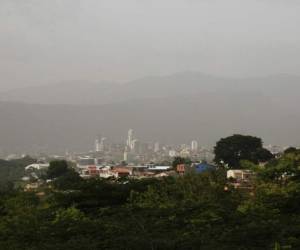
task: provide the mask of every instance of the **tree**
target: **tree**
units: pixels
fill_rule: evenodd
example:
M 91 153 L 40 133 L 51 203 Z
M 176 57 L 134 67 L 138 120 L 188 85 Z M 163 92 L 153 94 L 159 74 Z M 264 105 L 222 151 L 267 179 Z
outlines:
M 47 171 L 47 178 L 52 179 L 59 177 L 67 173 L 69 169 L 68 170 L 68 165 L 66 161 L 62 160 L 63 161 L 54 161 L 50 162 L 50 165 Z
M 267 150 L 263 148 L 261 139 L 256 137 L 236 134 L 225 138 L 223 138 L 218 141 L 214 149 L 215 157 L 214 161 L 218 164 L 227 164 L 231 168 L 240 168 L 240 160 L 246 160 L 250 161 L 254 163 L 263 162 L 267 161 L 273 158 L 273 155 Z
M 300 180 L 300 171 L 299 167 L 300 161 L 300 153 L 289 153 L 284 155 L 278 159 L 274 159 L 267 164 L 266 164 L 264 168 L 260 169 L 258 173 L 258 177 L 262 179 L 265 182 L 274 182 L 281 185 L 285 185 L 287 184 L 289 180 L 298 181 Z
M 297 148 L 293 147 L 288 147 L 284 152 L 284 154 L 294 153 L 298 153 L 296 152 L 298 151 Z
M 18 181 L 24 176 L 25 172 L 25 168 L 26 166 L 36 162 L 36 160 L 28 156 L 25 157 L 8 161 L 4 160 L 0 160 L 0 189 L 8 184 L 7 183 L 11 182 L 15 184 Z
M 257 148 L 256 156 L 258 161 L 261 162 L 266 162 L 275 157 L 274 156 L 269 150 L 268 150 L 264 148 L 259 148 L 258 150 Z
M 62 175 L 55 179 L 54 184 L 55 188 L 62 190 L 74 189 L 78 188 L 82 181 L 82 179 L 79 174 L 72 169 L 68 169 L 68 171 Z

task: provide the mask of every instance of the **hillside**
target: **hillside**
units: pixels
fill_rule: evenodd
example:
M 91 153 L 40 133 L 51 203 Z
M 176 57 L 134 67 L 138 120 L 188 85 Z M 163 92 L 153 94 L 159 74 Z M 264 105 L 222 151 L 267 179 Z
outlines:
M 300 145 L 300 139 L 298 129 L 300 125 L 300 115 L 297 108 L 300 95 L 300 77 L 285 75 L 272 76 L 261 78 L 235 79 L 220 78 L 193 72 L 187 72 L 169 76 L 157 77 L 150 77 L 123 84 L 111 83 L 69 83 L 22 89 L 2 94 L 0 105 L 1 122 L 0 127 L 0 150 L 15 151 L 26 151 L 41 148 L 47 151 L 81 150 L 91 148 L 95 135 L 102 134 L 114 141 L 125 140 L 127 129 L 134 128 L 141 140 L 157 140 L 168 143 L 188 143 L 193 139 L 197 139 L 203 145 L 213 145 L 218 138 L 235 133 L 247 133 L 262 137 L 266 143 Z
M 115 142 L 124 139 L 128 128 L 134 128 L 140 139 L 145 140 L 157 140 L 168 143 L 188 143 L 193 139 L 198 139 L 201 145 L 213 145 L 218 138 L 235 133 L 243 133 L 255 135 L 262 137 L 266 143 L 286 144 L 291 145 L 300 145 L 300 140 L 298 129 L 300 125 L 300 115 L 297 111 L 297 106 L 291 106 L 280 100 L 252 92 L 245 93 L 234 93 L 191 95 L 184 97 L 152 98 L 127 101 L 112 104 L 88 106 L 22 104 L 18 103 L 0 102 L 1 121 L 0 126 L 0 148 L 11 151 L 27 151 L 42 147 L 48 152 L 64 151 L 65 149 L 78 150 L 92 148 L 93 140 L 97 134 L 102 134 Z
M 0 101 L 18 102 L 40 104 L 61 104 L 84 105 L 98 105 L 150 98 L 184 98 L 190 95 L 196 95 L 213 94 L 217 97 L 228 93 L 242 93 L 247 95 L 248 92 L 262 94 L 271 98 L 283 100 L 282 105 L 286 102 L 296 105 L 295 99 L 300 97 L 300 77 L 287 75 L 281 75 L 257 78 L 247 78 L 243 79 L 216 77 L 195 72 L 186 72 L 167 76 L 153 77 L 149 77 L 121 84 L 110 82 L 101 82 L 97 83 L 83 82 L 73 82 L 47 85 L 43 86 L 19 89 L 3 93 L 0 93 Z

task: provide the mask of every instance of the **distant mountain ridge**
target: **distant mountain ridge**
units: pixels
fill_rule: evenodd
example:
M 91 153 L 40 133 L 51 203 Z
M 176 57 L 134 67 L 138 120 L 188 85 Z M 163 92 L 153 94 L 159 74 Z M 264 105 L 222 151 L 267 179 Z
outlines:
M 85 150 L 93 147 L 93 141 L 96 135 L 101 134 L 106 136 L 110 140 L 117 142 L 124 141 L 128 128 L 134 128 L 139 138 L 144 141 L 159 141 L 167 143 L 188 143 L 193 139 L 197 139 L 201 145 L 207 145 L 212 146 L 219 138 L 236 133 L 250 134 L 262 137 L 266 143 L 271 143 L 285 145 L 300 145 L 300 114 L 298 107 L 300 96 L 300 86 L 299 77 L 285 76 L 245 79 L 226 79 L 207 76 L 200 79 L 197 73 L 185 73 L 171 76 L 147 78 L 122 85 L 112 84 L 102 85 L 96 92 L 93 84 L 77 93 L 78 87 L 72 95 L 68 95 L 67 89 L 52 91 L 41 88 L 25 100 L 23 95 L 0 102 L 0 150 L 12 152 L 25 152 L 44 149 L 45 152 L 62 152 L 67 149 L 72 150 Z M 43 95 L 44 104 L 33 104 L 38 101 L 37 94 Z M 77 95 L 83 95 L 87 98 L 74 101 Z M 60 104 L 57 100 L 64 102 Z
M 280 96 L 284 94 L 291 97 L 297 96 L 296 92 L 300 92 L 300 77 L 295 76 L 283 75 L 255 78 L 247 78 L 243 79 L 233 78 L 216 77 L 195 72 L 186 72 L 167 76 L 153 77 L 149 77 L 140 79 L 122 84 L 111 82 L 92 83 L 88 82 L 70 83 L 68 84 L 64 83 L 60 84 L 26 88 L 0 93 L 0 101 L 18 102 L 40 104 L 61 104 L 84 105 L 98 105 L 148 98 L 182 97 L 195 94 L 230 92 L 255 92 L 273 96 Z

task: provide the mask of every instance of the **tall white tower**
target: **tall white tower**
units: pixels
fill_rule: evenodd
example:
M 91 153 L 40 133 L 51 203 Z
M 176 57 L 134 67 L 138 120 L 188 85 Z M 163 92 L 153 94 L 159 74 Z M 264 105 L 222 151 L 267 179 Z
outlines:
M 127 147 L 126 145 L 123 156 L 123 159 L 126 163 L 128 160 L 128 152 Z
M 132 143 L 134 139 L 134 134 L 133 129 L 131 129 L 128 131 L 127 142 L 128 143 L 126 143 L 129 148 L 132 149 Z
M 100 143 L 98 137 L 95 141 L 95 152 L 99 152 L 100 150 Z
M 138 142 L 138 140 L 137 139 L 133 139 L 131 143 L 131 148 L 132 150 L 136 150 Z
M 191 143 L 191 150 L 195 152 L 196 151 L 198 150 L 198 142 L 195 140 L 194 139 Z
M 101 140 L 99 147 L 99 151 L 103 152 L 105 147 L 105 142 L 106 138 L 104 137 L 102 137 Z

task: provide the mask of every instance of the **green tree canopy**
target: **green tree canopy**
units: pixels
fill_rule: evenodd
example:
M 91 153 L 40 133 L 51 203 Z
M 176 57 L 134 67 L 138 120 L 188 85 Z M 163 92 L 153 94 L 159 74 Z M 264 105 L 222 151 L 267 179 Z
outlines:
M 292 153 L 297 153 L 297 151 L 299 151 L 297 148 L 293 147 L 288 147 L 284 152 L 285 154 Z
M 3 187 L 4 189 L 8 186 L 6 185 L 11 185 L 7 183 L 14 183 L 18 181 L 24 176 L 25 172 L 25 168 L 26 166 L 36 162 L 36 160 L 28 156 L 25 156 L 25 157 L 8 161 L 0 159 L 0 191 Z
M 68 166 L 67 162 L 63 160 L 58 160 L 60 161 L 54 161 L 50 162 L 50 165 L 47 171 L 47 178 L 52 179 L 59 177 L 67 173 L 68 171 Z
M 227 164 L 231 168 L 240 168 L 240 160 L 246 160 L 250 161 L 254 163 L 263 162 L 267 161 L 273 158 L 273 156 L 268 150 L 263 148 L 262 141 L 261 139 L 256 137 L 236 134 L 234 135 L 220 139 L 217 143 L 214 149 L 215 157 L 214 161 L 218 164 L 222 163 Z

